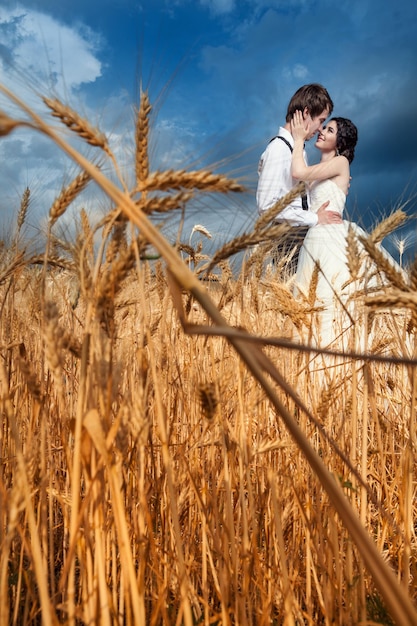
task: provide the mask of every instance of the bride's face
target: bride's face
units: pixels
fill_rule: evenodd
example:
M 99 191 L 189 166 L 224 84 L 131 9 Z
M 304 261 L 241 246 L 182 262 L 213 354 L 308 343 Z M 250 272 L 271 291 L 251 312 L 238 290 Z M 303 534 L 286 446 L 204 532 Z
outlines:
M 332 119 L 319 133 L 315 146 L 322 151 L 329 152 L 336 151 L 337 135 L 337 123 Z

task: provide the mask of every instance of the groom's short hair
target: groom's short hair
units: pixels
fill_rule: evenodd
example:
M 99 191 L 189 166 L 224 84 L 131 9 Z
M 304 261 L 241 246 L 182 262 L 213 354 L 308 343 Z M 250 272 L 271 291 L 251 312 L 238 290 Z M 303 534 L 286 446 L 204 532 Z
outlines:
M 301 86 L 292 97 L 288 105 L 286 118 L 286 122 L 290 122 L 297 110 L 305 111 L 306 106 L 312 118 L 319 116 L 325 109 L 329 109 L 329 114 L 331 114 L 333 110 L 333 103 L 326 89 L 320 84 L 315 83 Z

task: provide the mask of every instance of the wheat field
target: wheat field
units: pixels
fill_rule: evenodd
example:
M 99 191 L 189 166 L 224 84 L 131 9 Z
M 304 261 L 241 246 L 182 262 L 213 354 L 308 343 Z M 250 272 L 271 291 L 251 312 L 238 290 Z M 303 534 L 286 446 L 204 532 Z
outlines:
M 327 353 L 312 347 L 315 324 L 314 285 L 303 301 L 294 297 L 283 259 L 269 262 L 277 239 L 286 235 L 286 227 L 269 225 L 275 214 L 291 200 L 287 197 L 248 232 L 237 236 L 208 259 L 199 244 L 169 243 L 152 221 L 155 214 L 182 211 L 197 193 L 240 194 L 241 183 L 210 171 L 151 171 L 148 155 L 151 106 L 147 93 L 142 93 L 136 117 L 135 182 L 131 190 L 124 181 L 107 138 L 69 107 L 55 99 L 43 98 L 52 117 L 40 117 L 3 86 L 0 90 L 22 113 L 21 117 L 0 113 L 0 134 L 18 133 L 21 125 L 50 138 L 79 166 L 79 174 L 59 192 L 50 208 L 45 250 L 35 256 L 28 254 L 20 237 L 30 201 L 30 188 L 22 196 L 12 240 L 0 248 L 0 293 L 1 297 L 0 374 L 2 425 L 0 439 L 0 624 L 136 625 L 147 624 L 331 625 L 417 624 L 415 466 L 416 358 L 413 336 L 417 318 L 416 265 L 401 274 L 386 265 L 377 245 L 404 217 L 400 211 L 379 224 L 363 244 L 386 278 L 380 291 L 355 300 L 357 316 L 344 339 Z M 80 210 L 75 239 L 69 242 L 58 237 L 59 220 L 92 180 L 107 194 L 111 208 L 99 224 L 91 224 L 87 212 Z M 82 155 L 83 142 L 112 164 L 118 183 L 105 176 L 97 162 Z M 239 273 L 233 273 L 229 261 L 235 253 L 245 253 Z M 80 141 L 80 149 L 66 140 L 54 121 Z M 352 240 L 352 275 L 356 256 Z

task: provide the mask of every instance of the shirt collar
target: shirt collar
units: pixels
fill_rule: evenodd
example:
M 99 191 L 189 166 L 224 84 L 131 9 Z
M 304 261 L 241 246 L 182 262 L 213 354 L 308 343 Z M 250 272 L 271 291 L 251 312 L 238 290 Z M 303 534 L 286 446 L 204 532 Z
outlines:
M 291 146 L 293 147 L 294 145 L 294 140 L 292 135 L 288 130 L 283 127 L 279 127 L 279 131 L 278 134 L 284 138 L 288 141 L 289 141 Z

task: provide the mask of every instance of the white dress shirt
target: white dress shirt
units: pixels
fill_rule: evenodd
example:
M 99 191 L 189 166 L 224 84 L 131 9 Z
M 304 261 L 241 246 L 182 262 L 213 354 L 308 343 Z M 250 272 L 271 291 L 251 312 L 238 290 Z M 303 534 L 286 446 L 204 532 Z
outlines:
M 259 176 L 256 197 L 259 214 L 267 210 L 290 191 L 299 181 L 291 176 L 292 152 L 286 143 L 280 139 L 274 138 L 267 146 L 260 159 L 258 169 Z M 304 226 L 308 227 L 315 226 L 318 220 L 317 215 L 309 210 L 303 210 L 301 196 L 299 196 L 277 216 L 276 221 L 287 221 L 293 226 Z M 294 142 L 291 132 L 280 126 L 278 134 L 288 141 L 293 148 Z

